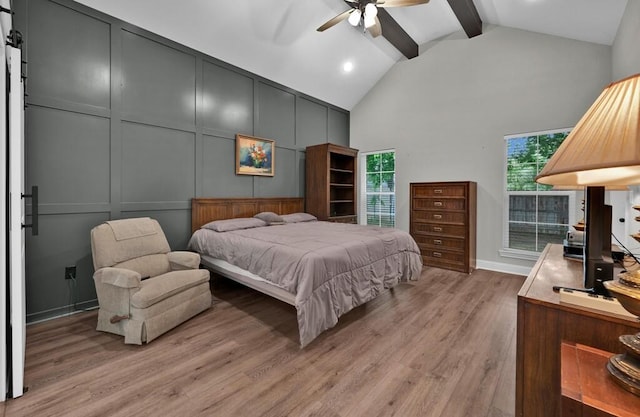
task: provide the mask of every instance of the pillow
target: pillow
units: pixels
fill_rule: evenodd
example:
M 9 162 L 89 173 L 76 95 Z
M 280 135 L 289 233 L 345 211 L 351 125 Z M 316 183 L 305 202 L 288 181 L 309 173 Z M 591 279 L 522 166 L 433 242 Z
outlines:
M 286 223 L 294 223 L 303 222 L 316 221 L 317 217 L 313 216 L 312 214 L 306 213 L 294 213 L 292 214 L 288 214 L 280 216 Z
M 257 218 L 238 218 L 234 219 L 220 220 L 210 222 L 200 227 L 218 232 L 222 232 L 238 230 L 259 227 L 267 226 L 267 223 Z
M 285 222 L 282 218 L 282 217 L 277 214 L 273 212 L 262 212 L 255 215 L 254 218 L 257 218 L 264 221 L 265 222 L 269 225 L 271 225 L 284 224 Z

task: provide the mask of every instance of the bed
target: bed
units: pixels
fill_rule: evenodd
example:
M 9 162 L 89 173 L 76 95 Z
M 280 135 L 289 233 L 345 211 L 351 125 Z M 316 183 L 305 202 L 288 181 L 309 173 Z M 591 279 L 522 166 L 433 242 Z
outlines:
M 347 224 L 315 221 L 313 217 L 303 213 L 303 198 L 216 199 L 210 198 L 197 198 L 192 200 L 192 235 L 188 249 L 198 252 L 205 267 L 219 274 L 292 305 L 296 308 L 301 348 L 305 347 L 322 332 L 336 325 L 340 316 L 374 298 L 386 289 L 404 281 L 419 279 L 422 265 L 419 249 L 409 234 L 401 230 Z M 252 217 L 257 213 L 276 213 L 283 216 L 267 222 Z

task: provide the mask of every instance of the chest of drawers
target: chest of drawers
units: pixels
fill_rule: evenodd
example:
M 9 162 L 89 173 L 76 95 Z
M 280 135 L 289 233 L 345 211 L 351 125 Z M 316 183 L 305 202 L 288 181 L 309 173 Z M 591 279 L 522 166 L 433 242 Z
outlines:
M 469 273 L 476 267 L 476 221 L 477 199 L 477 183 L 469 181 L 462 182 L 426 182 L 410 184 L 410 232 L 420 248 L 424 265 L 437 267 Z

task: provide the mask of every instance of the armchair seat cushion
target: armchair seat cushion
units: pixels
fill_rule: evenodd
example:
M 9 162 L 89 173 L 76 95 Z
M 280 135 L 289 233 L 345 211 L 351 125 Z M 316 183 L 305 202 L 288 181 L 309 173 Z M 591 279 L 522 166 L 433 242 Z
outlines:
M 172 270 L 168 258 L 166 254 L 153 254 L 131 259 L 114 265 L 117 268 L 129 269 L 138 272 L 143 277 L 154 277 L 168 272 Z
M 209 281 L 209 271 L 198 269 L 196 270 L 185 270 L 168 272 L 145 280 L 141 282 L 140 290 L 131 296 L 131 305 L 136 308 L 143 309 L 147 308 L 155 304 L 176 294 Z

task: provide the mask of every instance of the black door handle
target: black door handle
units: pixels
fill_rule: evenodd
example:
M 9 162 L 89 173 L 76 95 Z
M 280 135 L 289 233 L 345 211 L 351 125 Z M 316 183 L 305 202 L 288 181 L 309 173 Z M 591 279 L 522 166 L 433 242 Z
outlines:
M 38 236 L 38 186 L 31 186 L 31 194 L 22 194 L 21 197 L 24 198 L 31 198 L 32 202 L 32 224 L 23 224 L 22 227 L 25 228 L 31 228 L 32 236 Z

